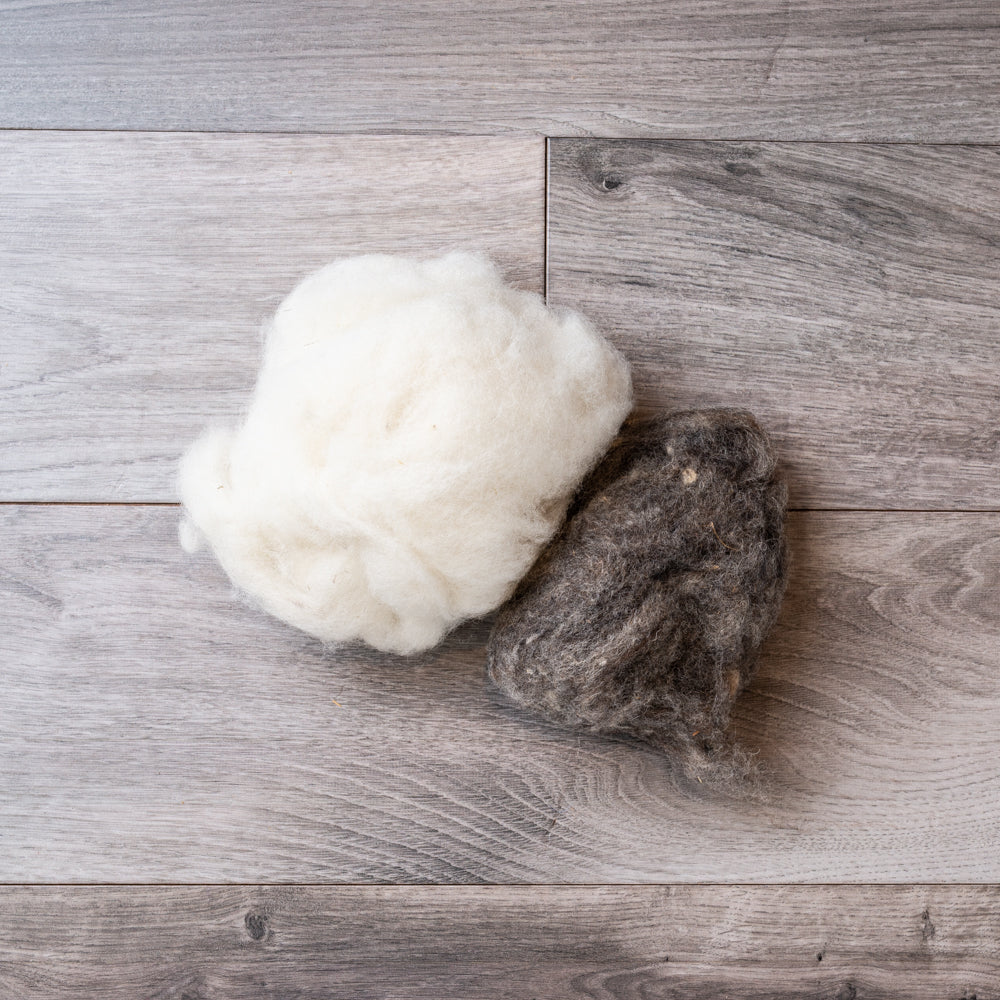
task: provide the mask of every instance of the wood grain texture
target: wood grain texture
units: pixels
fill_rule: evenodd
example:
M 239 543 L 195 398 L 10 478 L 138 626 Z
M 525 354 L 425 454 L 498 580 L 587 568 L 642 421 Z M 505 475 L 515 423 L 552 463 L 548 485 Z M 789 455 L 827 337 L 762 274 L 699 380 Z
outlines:
M 14 887 L 0 890 L 0 988 L 5 996 L 24 998 L 200 998 L 352 998 L 481 998 L 485 1000 L 621 1000 L 666 998 L 768 1000 L 992 1000 L 1000 995 L 1000 891 L 995 887 L 490 887 L 232 887 Z
M 551 135 L 662 136 L 698 138 L 1000 141 L 1000 25 L 993 0 L 951 3 L 893 0 L 753 0 L 737 5 L 708 4 L 693 0 L 629 2 L 500 0 L 487 6 L 430 0 L 354 0 L 333 4 L 236 2 L 208 7 L 189 0 L 89 2 L 20 0 L 0 5 L 0 124 L 5 127 L 359 132 L 432 131 L 484 133 L 526 129 Z
M 0 281 L 4 294 L 0 330 L 0 500 L 174 500 L 173 480 L 178 455 L 207 422 L 232 420 L 246 402 L 259 362 L 262 324 L 301 276 L 341 255 L 380 251 L 427 255 L 461 248 L 488 251 L 513 282 L 535 291 L 543 290 L 544 148 L 537 138 L 342 138 L 307 136 L 167 135 L 0 133 Z
M 981 147 L 875 146 L 556 140 L 550 143 L 549 299 L 583 309 L 632 358 L 639 399 L 654 408 L 744 404 L 771 430 L 788 467 L 793 506 L 996 510 L 1000 500 L 1000 149 Z
M 800 513 L 790 519 L 794 564 L 788 598 L 752 689 L 737 703 L 734 732 L 768 767 L 771 799 L 764 803 L 733 802 L 677 783 L 666 758 L 635 744 L 566 734 L 505 706 L 483 681 L 483 623 L 464 626 L 439 650 L 408 661 L 351 648 L 325 654 L 319 644 L 237 603 L 209 557 L 187 557 L 176 544 L 176 509 L 103 506 L 0 507 L 4 547 L 0 562 L 0 691 L 0 881 L 17 882 L 735 882 L 1000 881 L 1000 771 L 1000 605 L 1000 515 Z

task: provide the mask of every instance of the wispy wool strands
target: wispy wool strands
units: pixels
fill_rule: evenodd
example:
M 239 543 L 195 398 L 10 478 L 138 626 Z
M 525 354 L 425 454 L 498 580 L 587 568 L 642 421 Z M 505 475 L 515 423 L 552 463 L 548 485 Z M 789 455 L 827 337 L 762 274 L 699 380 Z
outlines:
M 775 455 L 765 434 L 748 413 L 712 409 L 628 422 L 604 460 L 585 481 L 569 512 L 567 522 L 499 613 L 488 643 L 488 676 L 511 700 L 558 723 L 595 733 L 632 735 L 677 756 L 688 776 L 724 784 L 750 775 L 751 757 L 727 741 L 725 732 L 733 702 L 752 675 L 758 649 L 777 616 L 786 581 L 787 555 L 784 534 L 786 487 L 775 478 Z
M 180 468 L 180 492 L 187 514 L 181 537 L 190 550 L 205 539 L 236 586 L 270 613 L 327 642 L 361 640 L 380 649 L 406 654 L 431 647 L 459 621 L 489 612 L 506 599 L 560 524 L 573 491 L 607 448 L 632 405 L 628 365 L 579 314 L 549 310 L 539 296 L 507 287 L 494 267 L 482 257 L 459 253 L 426 262 L 377 254 L 340 261 L 305 279 L 280 306 L 269 332 L 260 375 L 246 419 L 238 429 L 211 429 L 186 453 Z

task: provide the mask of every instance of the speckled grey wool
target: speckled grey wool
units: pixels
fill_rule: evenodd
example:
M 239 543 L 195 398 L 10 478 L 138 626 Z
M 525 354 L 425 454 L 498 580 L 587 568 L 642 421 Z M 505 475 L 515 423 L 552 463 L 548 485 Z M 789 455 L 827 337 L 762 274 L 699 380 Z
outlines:
M 580 488 L 563 527 L 498 614 L 488 645 L 489 678 L 514 702 L 559 723 L 595 733 L 626 734 L 645 740 L 679 758 L 688 776 L 724 784 L 751 772 L 750 756 L 727 741 L 725 732 L 734 699 L 750 680 L 759 646 L 777 616 L 785 585 L 787 561 L 784 528 L 787 489 L 775 476 L 775 455 L 766 435 L 747 412 L 721 409 L 678 413 L 628 422 L 602 462 Z

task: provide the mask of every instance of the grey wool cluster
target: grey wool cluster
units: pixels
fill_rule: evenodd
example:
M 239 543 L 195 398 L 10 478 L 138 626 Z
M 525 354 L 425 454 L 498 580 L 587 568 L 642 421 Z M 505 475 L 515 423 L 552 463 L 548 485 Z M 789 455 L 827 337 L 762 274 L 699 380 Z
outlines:
M 785 586 L 788 560 L 784 531 L 786 488 L 776 475 L 775 454 L 767 436 L 748 412 L 720 408 L 630 420 L 574 498 L 564 525 L 499 612 L 488 642 L 487 668 L 490 678 L 510 700 L 555 722 L 592 733 L 628 735 L 644 740 L 678 759 L 686 776 L 718 785 L 743 785 L 753 774 L 752 757 L 726 737 L 732 703 L 752 676 L 758 649 L 777 616 Z

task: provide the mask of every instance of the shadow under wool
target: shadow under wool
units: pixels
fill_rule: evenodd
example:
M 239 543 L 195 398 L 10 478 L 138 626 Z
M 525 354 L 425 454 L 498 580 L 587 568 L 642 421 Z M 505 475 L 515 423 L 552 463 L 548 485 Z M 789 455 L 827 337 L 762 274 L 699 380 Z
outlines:
M 721 408 L 627 421 L 602 463 L 587 478 L 572 503 L 565 524 L 500 611 L 488 641 L 487 668 L 490 678 L 512 701 L 559 723 L 594 733 L 632 735 L 677 757 L 689 777 L 722 785 L 752 776 L 752 758 L 725 737 L 732 704 L 753 674 L 758 649 L 777 616 L 786 583 L 787 555 L 784 530 L 787 490 L 775 476 L 775 456 L 768 438 L 749 413 Z

